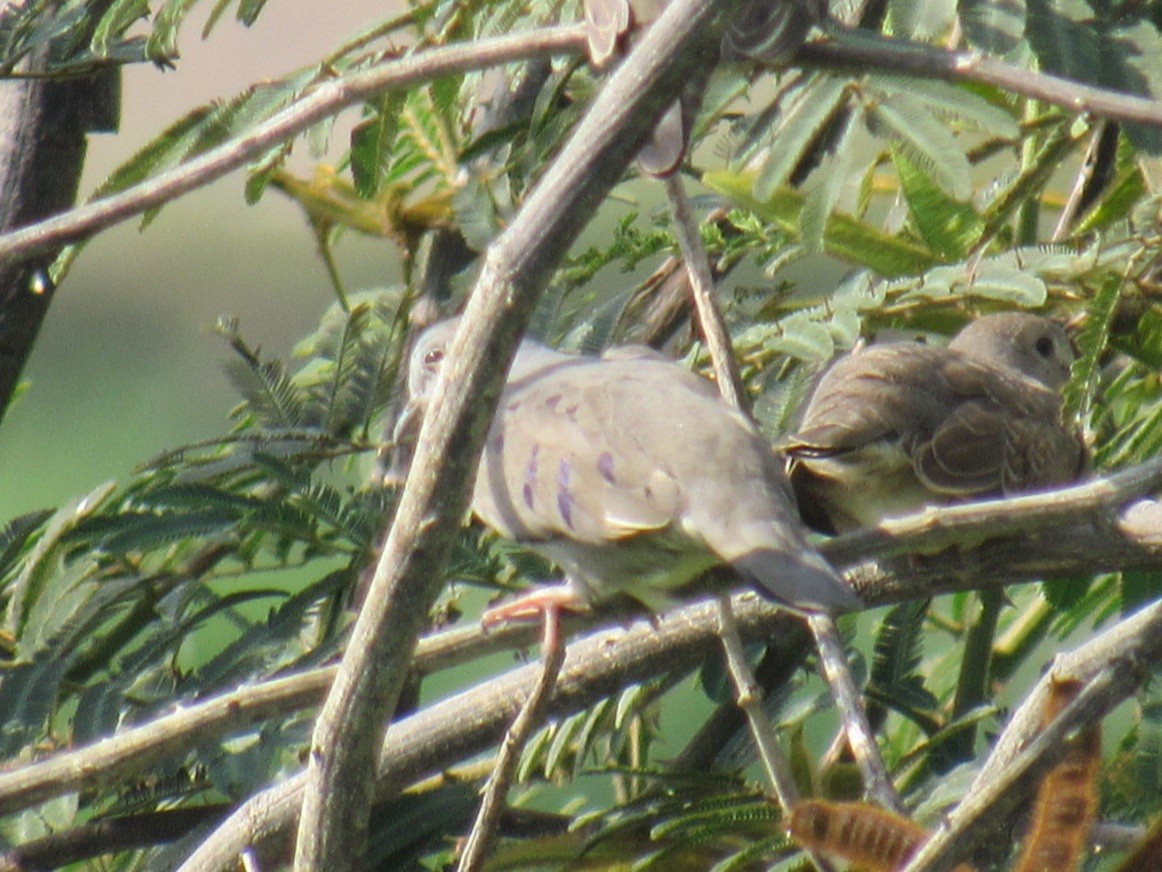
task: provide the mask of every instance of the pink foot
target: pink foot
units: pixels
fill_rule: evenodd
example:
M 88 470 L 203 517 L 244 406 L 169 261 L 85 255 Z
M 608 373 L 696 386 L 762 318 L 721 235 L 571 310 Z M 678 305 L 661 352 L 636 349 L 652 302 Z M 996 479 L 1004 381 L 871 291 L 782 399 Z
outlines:
M 538 588 L 509 602 L 486 610 L 481 619 L 482 626 L 487 629 L 508 623 L 523 621 L 539 621 L 549 617 L 549 612 L 572 611 L 588 611 L 588 606 L 571 586 L 565 585 Z

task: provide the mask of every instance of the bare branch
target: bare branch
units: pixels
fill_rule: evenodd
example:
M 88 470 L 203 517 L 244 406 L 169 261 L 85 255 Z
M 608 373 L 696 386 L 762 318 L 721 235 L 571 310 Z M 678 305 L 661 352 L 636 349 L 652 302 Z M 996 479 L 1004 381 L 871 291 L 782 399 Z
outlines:
M 1162 102 L 1106 89 L 1012 65 L 976 52 L 954 52 L 914 42 L 861 34 L 806 43 L 795 56 L 794 62 L 832 69 L 852 68 L 862 72 L 873 70 L 960 82 L 974 82 L 992 85 L 1009 92 L 1040 100 L 1078 114 L 1085 113 L 1111 120 L 1162 126 Z
M 704 600 L 666 615 L 600 631 L 570 645 L 547 713 L 552 716 L 569 715 L 631 683 L 692 668 L 718 649 L 719 609 L 713 600 Z M 380 754 L 377 798 L 383 800 L 398 794 L 406 785 L 488 748 L 498 740 L 527 697 L 541 670 L 540 664 L 527 665 L 491 679 L 479 687 L 470 688 L 390 727 Z M 260 848 L 266 841 L 285 834 L 295 822 L 306 777 L 302 773 L 248 800 L 181 866 L 181 872 L 222 872 L 233 868 L 240 853 L 250 844 Z M 734 610 L 743 640 L 763 639 L 777 645 L 780 638 L 800 639 L 800 635 L 788 629 L 793 620 L 782 610 L 749 593 L 735 599 Z
M 822 671 L 841 715 L 844 730 L 869 796 L 885 808 L 903 814 L 904 807 L 889 774 L 868 721 L 860 690 L 851 673 L 845 650 L 834 621 L 830 616 L 821 614 L 808 617 L 808 624 L 818 649 Z
M 51 250 L 69 242 L 76 242 L 216 180 L 343 109 L 377 95 L 450 74 L 481 69 L 551 54 L 582 54 L 586 48 L 585 28 L 575 25 L 515 34 L 431 49 L 403 59 L 390 60 L 378 66 L 319 84 L 294 103 L 244 136 L 228 142 L 139 185 L 20 230 L 0 235 L 0 263 Z
M 1162 456 L 1137 466 L 1073 486 L 1049 491 L 948 506 L 931 507 L 915 514 L 883 521 L 874 527 L 852 532 L 827 543 L 826 555 L 835 562 L 846 565 L 865 557 L 882 557 L 907 551 L 929 552 L 990 537 L 1005 537 L 1020 533 L 1050 530 L 1074 523 L 1101 518 L 1131 501 L 1162 487 Z
M 951 814 L 947 823 L 914 856 L 903 872 L 946 872 L 965 859 L 973 844 L 988 827 L 1013 811 L 1068 749 L 1067 737 L 1075 730 L 1098 721 L 1143 684 L 1150 670 L 1145 665 L 1157 662 L 1162 653 L 1162 602 L 1157 602 L 1106 631 L 1070 655 L 1060 658 L 1015 715 L 965 800 Z M 1084 680 L 1088 685 L 1054 722 L 1031 738 L 1029 724 L 1034 718 L 1039 722 L 1050 682 L 1069 678 Z
M 519 713 L 506 732 L 487 782 L 477 815 L 463 847 L 456 872 L 475 872 L 483 867 L 494 839 L 505 805 L 509 788 L 515 775 L 523 747 L 540 723 L 564 661 L 565 648 L 559 636 L 559 611 L 544 614 L 545 635 L 542 644 L 542 661 L 540 674 Z
M 1087 516 L 1098 506 L 1114 506 L 1151 488 L 1157 464 L 1152 463 L 1048 495 L 1029 496 L 921 513 L 891 524 L 899 533 L 880 531 L 889 551 L 921 550 L 934 519 L 948 512 L 969 514 L 983 529 L 1012 531 L 1016 516 L 1011 507 L 1017 500 L 1039 518 L 1039 526 L 1024 531 L 1026 535 L 990 542 L 987 546 L 926 555 L 922 561 L 902 561 L 894 566 L 857 566 L 876 550 L 851 547 L 863 543 L 863 532 L 823 543 L 822 551 L 842 568 L 859 567 L 848 576 L 858 579 L 860 592 L 871 605 L 979 587 L 1044 578 L 1066 578 L 1120 568 L 1162 571 L 1162 548 L 1153 532 L 1136 539 L 1128 530 L 1117 536 L 1095 527 L 1060 527 L 1060 520 Z M 57 754 L 0 775 L 0 814 L 6 814 L 59 795 L 126 777 L 187 746 L 192 737 L 207 741 L 267 718 L 283 715 L 317 703 L 331 682 L 335 668 L 331 667 L 246 687 L 166 715 L 89 746 Z M 473 660 L 488 653 L 526 645 L 535 639 L 536 629 L 514 626 L 483 633 L 478 626 L 459 627 L 420 641 L 413 666 L 414 674 L 426 674 Z M 606 616 L 569 619 L 572 630 L 590 628 Z M 967 540 L 980 539 L 970 525 L 962 528 Z M 1052 514 L 1035 511 L 1037 505 L 1052 507 Z
M 383 725 L 399 694 L 418 634 L 442 584 L 439 570 L 450 545 L 453 527 L 466 509 L 468 488 L 518 339 L 553 268 L 621 176 L 663 110 L 677 94 L 689 74 L 717 44 L 716 18 L 739 0 L 675 0 L 598 95 L 554 164 L 538 183 L 506 231 L 489 248 L 481 274 L 465 312 L 463 326 L 450 348 L 418 439 L 418 449 L 396 515 L 338 675 L 315 725 L 296 849 L 295 870 L 339 872 L 358 867 L 366 842 L 373 756 Z

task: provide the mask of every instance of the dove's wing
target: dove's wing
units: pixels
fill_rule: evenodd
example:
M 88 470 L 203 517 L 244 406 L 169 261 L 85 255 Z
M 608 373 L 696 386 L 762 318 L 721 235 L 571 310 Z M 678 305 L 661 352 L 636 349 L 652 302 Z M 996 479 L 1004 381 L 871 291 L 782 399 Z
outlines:
M 652 572 L 655 586 L 681 584 L 713 562 L 733 562 L 776 597 L 797 606 L 858 606 L 859 601 L 803 539 L 780 472 L 766 444 L 746 420 L 719 399 L 710 383 L 652 354 L 615 352 L 601 360 L 580 358 L 510 387 L 488 438 L 472 506 L 482 520 L 512 538 L 552 544 L 546 551 L 596 587 L 599 581 L 626 588 L 624 580 L 607 577 L 625 570 L 631 553 L 635 569 L 643 564 L 641 542 L 662 570 Z
M 1085 465 L 1085 450 L 1077 432 L 1061 423 L 1062 401 L 1058 393 L 1015 371 L 997 368 L 956 354 L 946 354 L 938 373 L 955 400 L 947 416 L 933 432 L 919 434 L 912 453 L 917 476 L 934 493 L 968 497 L 1017 492 L 1075 481 Z
M 611 542 L 635 533 L 667 527 L 679 518 L 681 491 L 669 471 L 657 465 L 648 452 L 624 437 L 625 422 L 617 420 L 614 394 L 609 391 L 599 360 L 579 357 L 569 363 L 510 387 L 506 392 L 486 445 L 472 506 L 485 522 L 512 538 L 531 541 L 566 537 L 592 543 Z
M 810 401 L 798 433 L 783 446 L 790 462 L 790 475 L 806 517 L 813 525 L 840 531 L 951 498 L 1001 494 L 1075 480 L 1084 464 L 1083 448 L 1076 432 L 1061 423 L 1061 395 L 1024 373 L 954 348 L 934 348 L 916 343 L 890 343 L 840 358 L 824 375 Z M 1051 355 L 1061 351 L 1056 344 L 1049 349 Z

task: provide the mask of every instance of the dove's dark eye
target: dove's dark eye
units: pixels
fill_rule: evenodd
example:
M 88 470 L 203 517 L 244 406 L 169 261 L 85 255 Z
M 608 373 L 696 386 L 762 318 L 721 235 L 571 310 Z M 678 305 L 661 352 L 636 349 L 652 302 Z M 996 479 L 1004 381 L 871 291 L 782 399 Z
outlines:
M 1034 347 L 1037 353 L 1044 358 L 1049 358 L 1053 356 L 1054 350 L 1054 344 L 1051 338 L 1046 335 L 1036 340 Z
M 433 366 L 441 362 L 444 357 L 444 351 L 440 349 L 434 349 L 425 353 L 423 360 L 424 364 L 428 366 Z

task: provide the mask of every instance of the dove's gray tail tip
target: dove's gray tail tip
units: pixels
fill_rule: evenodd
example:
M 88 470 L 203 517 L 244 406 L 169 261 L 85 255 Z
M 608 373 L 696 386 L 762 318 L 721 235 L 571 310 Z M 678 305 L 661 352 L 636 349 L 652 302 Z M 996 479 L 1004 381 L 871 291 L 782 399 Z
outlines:
M 867 605 L 817 552 L 806 550 L 797 553 L 763 548 L 733 561 L 735 567 L 753 581 L 761 594 L 797 610 L 837 612 L 859 611 Z

